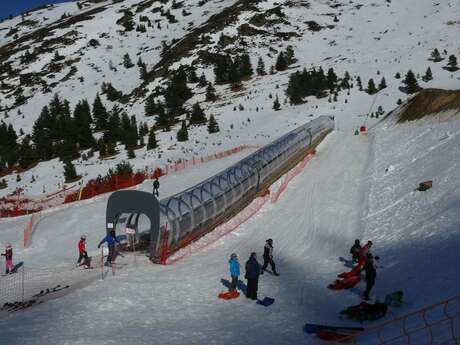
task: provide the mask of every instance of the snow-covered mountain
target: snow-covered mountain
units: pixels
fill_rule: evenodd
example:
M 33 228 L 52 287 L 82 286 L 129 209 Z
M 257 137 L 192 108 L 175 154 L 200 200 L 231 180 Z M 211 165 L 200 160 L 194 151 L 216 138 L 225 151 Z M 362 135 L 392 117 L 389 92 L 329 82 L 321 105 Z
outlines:
M 216 102 L 205 101 L 205 88 L 193 83 L 188 84 L 194 95 L 184 103 L 186 110 L 199 101 L 207 116 L 214 114 L 222 130 L 219 134 L 209 135 L 203 126 L 191 127 L 189 131 L 190 141 L 180 143 L 176 141 L 177 124 L 170 132 L 157 131 L 159 146 L 156 150 L 137 149 L 131 163 L 137 168 L 151 167 L 194 154 L 200 155 L 233 147 L 236 143 L 263 144 L 317 115 L 336 115 L 338 128 L 352 128 L 372 120 L 363 116 L 380 108 L 384 112 L 394 108 L 398 99 L 404 100 L 408 95 L 399 89 L 404 85 L 394 77 L 399 72 L 403 78 L 409 69 L 413 69 L 421 87 L 456 88 L 459 84 L 460 72 L 445 71 L 448 55 L 459 55 L 458 41 L 460 5 L 455 1 L 406 0 L 340 1 L 336 0 L 282 1 L 204 0 L 200 1 L 135 0 L 113 1 L 81 1 L 52 5 L 0 23 L 0 71 L 1 75 L 0 102 L 2 120 L 22 133 L 18 141 L 30 132 L 43 106 L 47 105 L 55 93 L 69 101 L 71 109 L 83 98 L 91 104 L 104 83 L 109 83 L 124 95 L 116 102 L 108 101 L 106 93 L 100 96 L 109 111 L 115 105 L 151 126 L 155 123 L 154 117 L 144 117 L 145 99 L 152 93 L 160 103 L 170 74 L 181 66 L 195 66 L 198 77 L 203 73 L 208 81 L 215 83 L 214 66 L 219 56 L 248 54 L 255 72 L 259 57 L 264 61 L 267 75 L 247 77 L 236 91 L 227 83 L 215 86 L 218 98 Z M 332 67 L 340 79 L 349 71 L 353 88 L 339 92 L 337 96 L 321 98 L 308 97 L 303 105 L 291 105 L 285 94 L 289 75 L 298 70 L 321 67 L 326 71 Z M 16 183 L 16 173 L 5 176 L 8 187 L 0 191 L 3 196 L 21 186 L 27 195 L 54 191 L 63 184 L 63 164 L 56 158 L 21 173 L 22 180 Z M 120 153 L 110 160 L 100 160 L 97 155 L 85 160 L 74 160 L 78 173 L 86 180 L 106 173 L 109 167 L 126 158 L 126 152 L 120 147 Z M 295 56 L 287 70 L 268 73 L 280 53 L 286 51 L 290 45 Z M 364 89 L 371 77 L 377 85 L 384 77 L 388 87 L 373 96 L 358 90 L 356 79 L 359 75 Z M 124 67 L 123 60 L 127 53 L 134 64 L 140 57 L 147 68 L 142 80 L 138 66 Z M 441 61 L 436 63 L 429 60 L 435 47 L 441 52 Z M 430 66 L 434 80 L 424 82 L 422 77 Z M 272 110 L 273 101 L 278 95 L 282 111 Z

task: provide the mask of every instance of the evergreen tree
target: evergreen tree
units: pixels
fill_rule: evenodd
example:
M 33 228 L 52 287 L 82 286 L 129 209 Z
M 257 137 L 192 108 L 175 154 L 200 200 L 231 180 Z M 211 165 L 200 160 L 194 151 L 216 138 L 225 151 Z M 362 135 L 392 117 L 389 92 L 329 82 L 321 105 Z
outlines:
M 218 124 L 214 116 L 214 115 L 211 114 L 209 120 L 207 128 L 208 129 L 208 133 L 211 134 L 216 133 L 220 131 Z
M 422 78 L 423 81 L 427 82 L 433 79 L 433 77 L 432 72 L 430 67 L 428 67 L 425 73 L 425 74 Z
M 68 137 L 66 138 L 65 138 L 58 144 L 57 149 L 57 154 L 59 158 L 63 161 L 70 159 L 75 159 L 79 157 L 80 156 L 77 144 L 72 137 Z
M 209 82 L 207 87 L 206 90 L 206 101 L 208 101 L 213 102 L 217 100 L 216 91 L 211 82 Z
M 105 143 L 111 143 L 116 144 L 116 142 L 121 141 L 123 137 L 124 133 L 121 128 L 121 122 L 120 118 L 121 110 L 116 104 L 111 111 L 108 120 L 107 128 L 103 136 Z
M 150 130 L 148 138 L 147 149 L 147 150 L 151 150 L 156 148 L 158 145 L 155 134 L 155 132 L 153 126 Z
M 286 58 L 284 52 L 282 52 L 278 55 L 275 67 L 277 71 L 283 71 L 287 69 L 288 65 L 287 59 Z
M 233 72 L 233 79 L 235 79 L 235 75 L 237 71 L 235 68 L 236 67 L 230 56 L 226 55 L 227 56 L 220 56 L 220 57 L 216 62 L 214 67 L 215 81 L 218 84 L 222 84 L 226 83 L 231 82 L 231 78 L 230 73 Z
M 358 75 L 357 79 L 357 83 L 359 90 L 359 91 L 363 91 L 363 88 L 361 79 Z
M 37 159 L 44 160 L 51 160 L 54 154 L 52 133 L 53 121 L 49 112 L 49 108 L 46 106 L 44 106 L 39 116 L 35 122 L 33 126 L 32 134 L 32 138 L 35 145 Z
M 386 88 L 387 86 L 386 81 L 384 77 L 382 77 L 381 82 L 379 84 L 379 90 L 382 90 Z
M 207 81 L 204 73 L 204 71 L 199 78 L 198 85 L 200 87 L 205 87 L 207 85 Z
M 23 139 L 21 144 L 19 148 L 19 164 L 20 168 L 24 169 L 28 169 L 34 162 L 36 160 L 35 153 L 31 145 L 31 137 L 30 135 L 26 135 Z
M 169 116 L 166 113 L 162 104 L 158 104 L 158 114 L 155 120 L 156 122 L 156 126 L 160 128 L 163 128 L 168 129 L 171 121 L 170 120 Z
M 94 140 L 90 126 L 91 117 L 89 105 L 86 100 L 82 100 L 75 106 L 74 113 L 73 117 L 77 132 L 77 141 L 80 145 L 80 149 L 87 149 L 94 146 L 95 141 Z
M 372 78 L 370 80 L 369 78 L 368 84 L 368 88 L 367 86 L 366 92 L 371 95 L 372 95 L 378 92 L 378 91 Z
M 188 82 L 191 83 L 198 83 L 199 81 L 199 79 L 196 73 L 196 68 L 194 66 L 190 66 L 188 73 Z
M 329 68 L 326 79 L 327 79 L 328 88 L 332 91 L 334 90 L 336 82 L 337 82 L 338 78 L 333 69 L 334 68 Z
M 147 116 L 147 117 L 156 115 L 158 112 L 158 110 L 157 105 L 155 101 L 155 97 L 153 93 L 147 97 L 144 109 L 145 109 L 145 116 Z
M 99 158 L 102 158 L 107 155 L 107 150 L 106 145 L 103 139 L 99 139 L 98 144 Z
M 123 66 L 128 69 L 133 67 L 135 65 L 132 62 L 130 57 L 128 53 L 126 53 L 123 57 Z
M 449 58 L 448 62 L 447 67 L 444 68 L 447 70 L 453 72 L 458 70 L 459 69 L 458 66 L 457 59 L 455 55 L 450 55 Z
M 65 182 L 68 183 L 76 180 L 78 176 L 77 175 L 75 167 L 71 161 L 72 160 L 65 160 L 64 163 L 64 172 Z
M 95 121 L 96 129 L 97 130 L 102 130 L 106 128 L 108 115 L 107 111 L 100 98 L 99 94 L 97 92 L 93 105 L 93 117 Z
M 190 120 L 190 124 L 198 124 L 206 122 L 206 117 L 203 111 L 198 102 L 193 105 Z
M 182 121 L 182 124 L 180 129 L 177 133 L 177 140 L 180 142 L 186 141 L 189 139 L 188 136 L 188 132 L 187 128 L 186 123 L 185 121 Z
M 262 76 L 266 75 L 267 74 L 265 70 L 265 64 L 263 59 L 261 58 L 263 57 L 259 57 L 257 67 L 256 69 L 257 75 Z
M 241 57 L 239 61 L 239 75 L 242 77 L 246 78 L 250 78 L 253 74 L 253 69 L 251 63 L 249 54 L 245 53 L 241 56 Z
M 286 49 L 285 58 L 286 56 L 287 64 L 290 65 L 296 62 L 294 50 L 292 46 L 293 45 L 288 45 Z
M 398 71 L 395 75 L 395 79 L 400 79 L 401 77 L 401 75 Z
M 281 106 L 280 105 L 280 103 L 277 95 L 273 103 L 273 109 L 276 111 L 280 110 Z
M 407 73 L 403 82 L 405 85 L 406 86 L 405 89 L 408 94 L 411 94 L 416 92 L 420 90 L 420 88 L 414 74 L 410 69 Z
M 168 114 L 172 117 L 180 115 L 183 111 L 183 105 L 192 95 L 191 91 L 187 85 L 187 76 L 182 65 L 177 71 L 173 72 L 172 76 L 165 91 L 165 101 Z
M 136 157 L 133 146 L 129 145 L 127 145 L 125 146 L 127 153 L 127 157 L 128 159 L 132 159 Z
M 431 55 L 431 60 L 434 62 L 439 62 L 443 60 L 443 58 L 442 58 L 440 53 L 436 47 L 432 52 Z

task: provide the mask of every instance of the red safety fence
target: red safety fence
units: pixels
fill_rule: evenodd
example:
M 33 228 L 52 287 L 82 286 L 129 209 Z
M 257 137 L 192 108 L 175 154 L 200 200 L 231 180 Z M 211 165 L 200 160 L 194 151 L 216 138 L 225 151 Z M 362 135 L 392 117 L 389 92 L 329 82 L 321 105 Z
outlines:
M 40 198 L 27 197 L 23 195 L 23 191 L 19 189 L 10 195 L 0 199 L 0 218 L 7 217 L 16 217 L 35 213 L 47 209 L 61 205 L 85 199 L 89 199 L 98 195 L 132 187 L 137 185 L 148 179 L 157 178 L 215 160 L 221 159 L 238 153 L 249 148 L 255 149 L 259 146 L 243 145 L 231 149 L 206 156 L 178 160 L 177 162 L 160 167 L 148 169 L 124 176 L 118 175 L 114 175 L 89 181 L 83 188 L 76 184 Z
M 32 215 L 25 229 L 24 230 L 24 243 L 23 241 L 24 248 L 25 248 L 29 247 L 33 229 L 34 223 L 34 215 Z
M 356 345 L 362 344 L 383 345 L 403 344 L 408 345 L 415 345 L 426 344 L 435 345 L 460 344 L 460 295 L 428 306 L 405 315 L 386 322 L 377 326 L 368 328 L 361 332 L 340 340 Z M 339 341 L 326 342 L 327 345 L 337 344 Z

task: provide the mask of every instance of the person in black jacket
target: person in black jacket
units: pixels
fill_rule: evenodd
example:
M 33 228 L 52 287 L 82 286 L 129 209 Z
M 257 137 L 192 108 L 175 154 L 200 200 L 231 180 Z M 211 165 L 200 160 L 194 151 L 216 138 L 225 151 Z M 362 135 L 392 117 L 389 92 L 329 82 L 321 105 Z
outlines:
M 362 248 L 361 249 L 360 240 L 358 239 L 356 239 L 354 245 L 351 247 L 350 252 L 351 256 L 352 254 L 352 258 L 353 262 L 358 262 L 360 257 L 360 253 Z
M 156 177 L 153 183 L 153 193 L 154 195 L 159 196 L 159 190 L 160 184 L 158 178 Z
M 273 240 L 271 239 L 267 239 L 264 248 L 264 252 L 263 256 L 264 262 L 262 269 L 261 274 L 263 274 L 268 265 L 269 264 L 270 264 L 273 272 L 276 276 L 279 276 L 279 273 L 277 273 L 275 264 L 273 260 Z
M 368 253 L 366 258 L 366 262 L 364 266 L 365 273 L 366 277 L 366 289 L 364 293 L 363 299 L 365 300 L 369 300 L 369 295 L 371 290 L 375 284 L 376 276 L 376 265 L 375 265 L 373 257 L 371 253 Z
M 245 266 L 246 270 L 245 278 L 247 279 L 246 297 L 257 301 L 258 282 L 260 273 L 260 267 L 255 252 L 252 252 L 248 261 L 247 261 Z

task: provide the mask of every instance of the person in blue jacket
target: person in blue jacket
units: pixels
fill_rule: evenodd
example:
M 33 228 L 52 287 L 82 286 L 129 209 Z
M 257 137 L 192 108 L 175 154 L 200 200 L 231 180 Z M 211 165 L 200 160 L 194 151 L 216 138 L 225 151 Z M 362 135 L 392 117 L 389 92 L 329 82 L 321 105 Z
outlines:
M 114 261 L 115 261 L 116 251 L 116 243 L 120 243 L 118 239 L 116 238 L 116 234 L 114 230 L 112 230 L 111 232 L 104 237 L 98 245 L 98 249 L 103 243 L 107 242 L 109 250 L 109 253 L 107 259 L 107 263 L 110 264 Z
M 238 261 L 237 254 L 233 253 L 232 253 L 230 257 L 229 264 L 230 273 L 231 277 L 231 283 L 229 288 L 229 292 L 236 291 L 237 284 L 238 282 L 238 278 L 240 274 L 240 265 Z
M 245 278 L 247 279 L 247 288 L 246 297 L 257 301 L 258 282 L 260 274 L 260 266 L 257 260 L 256 253 L 252 252 L 248 261 L 247 261 L 245 266 L 246 270 Z

